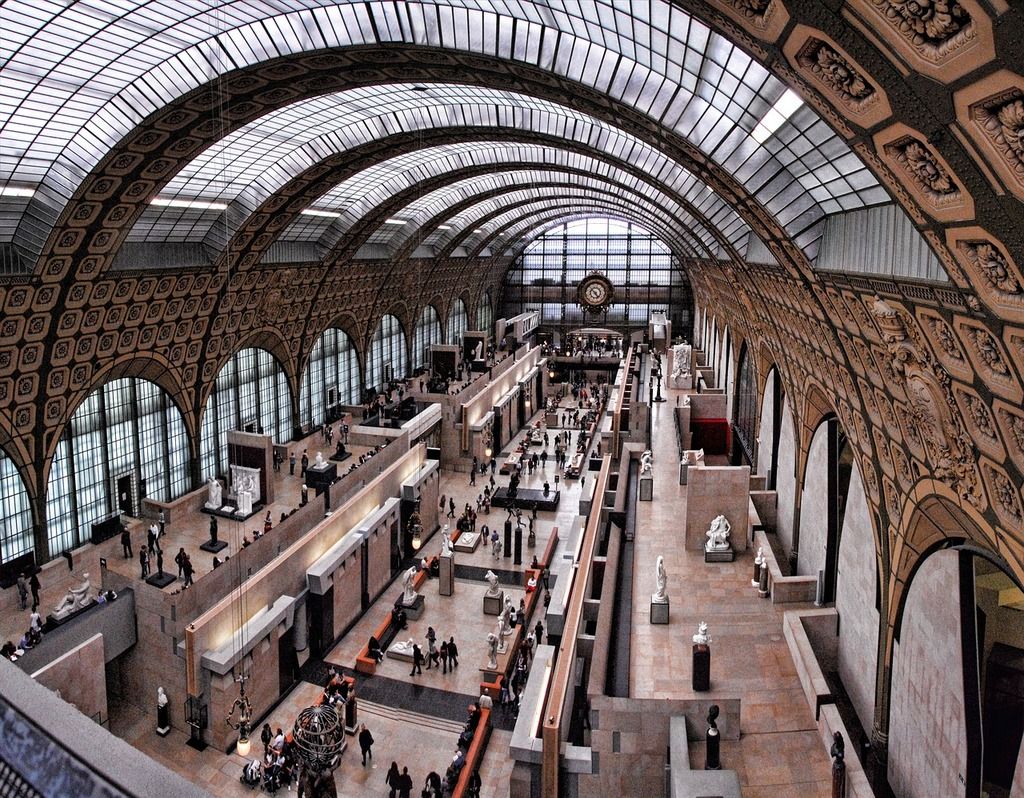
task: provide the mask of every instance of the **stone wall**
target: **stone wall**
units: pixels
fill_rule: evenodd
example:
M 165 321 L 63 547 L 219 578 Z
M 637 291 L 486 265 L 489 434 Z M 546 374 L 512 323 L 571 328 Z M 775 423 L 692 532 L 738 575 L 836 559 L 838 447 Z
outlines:
M 855 467 L 851 477 L 838 554 L 838 572 L 835 604 L 840 617 L 839 654 L 839 674 L 864 730 L 871 732 L 875 702 L 875 675 L 877 662 L 879 615 L 876 605 L 877 571 L 872 527 L 859 469 Z
M 60 694 L 63 699 L 71 704 L 86 716 L 102 724 L 107 721 L 108 709 L 103 636 L 96 634 L 33 674 L 33 678 L 42 685 Z M 152 697 L 155 703 L 155 691 Z
M 890 713 L 888 778 L 895 795 L 905 798 L 954 798 L 965 795 L 965 787 L 959 776 L 966 773 L 966 739 L 960 619 L 958 552 L 946 550 L 932 554 L 925 560 L 910 584 L 903 617 L 900 639 L 894 649 Z
M 808 454 L 802 489 L 798 544 L 799 554 L 797 574 L 815 576 L 825 567 L 828 532 L 828 437 L 827 424 L 820 424 L 813 435 Z
M 777 491 L 778 495 L 776 532 L 786 554 L 791 553 L 793 546 L 794 510 L 797 486 L 795 474 L 796 452 L 796 436 L 792 414 L 787 402 L 783 408 L 778 454 Z

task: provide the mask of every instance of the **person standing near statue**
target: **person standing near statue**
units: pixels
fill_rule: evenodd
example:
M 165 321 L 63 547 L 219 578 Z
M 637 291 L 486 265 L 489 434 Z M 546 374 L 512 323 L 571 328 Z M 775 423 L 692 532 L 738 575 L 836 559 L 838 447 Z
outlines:
M 295 467 L 296 463 L 296 457 L 294 451 L 289 453 L 289 458 L 290 476 L 294 476 Z
M 121 526 L 121 536 L 120 541 L 123 549 L 124 559 L 131 559 L 133 556 L 131 539 L 131 535 L 127 525 L 123 524 Z
M 309 462 L 309 457 L 305 448 L 302 453 L 301 460 L 301 464 L 300 477 L 305 478 Z
M 32 608 L 33 612 L 36 610 L 40 602 L 39 592 L 41 587 L 38 579 L 38 575 L 34 570 L 29 577 L 29 586 L 32 596 Z
M 166 533 L 166 520 L 165 511 L 161 508 L 158 515 L 159 531 L 159 537 L 163 537 Z
M 147 547 L 140 548 L 140 556 L 139 558 L 141 570 L 141 578 L 144 579 L 150 575 L 150 563 Z

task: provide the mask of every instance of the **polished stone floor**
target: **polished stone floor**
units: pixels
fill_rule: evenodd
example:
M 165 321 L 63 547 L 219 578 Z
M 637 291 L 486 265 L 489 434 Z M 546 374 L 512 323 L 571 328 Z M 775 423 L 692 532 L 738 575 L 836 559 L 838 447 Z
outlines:
M 760 597 L 751 585 L 754 551 L 740 553 L 733 563 L 705 564 L 702 552 L 686 551 L 682 543 L 686 487 L 678 484 L 676 442 L 672 415 L 677 398 L 686 392 L 669 390 L 666 402 L 652 406 L 654 501 L 637 502 L 635 539 L 630 670 L 630 696 L 645 698 L 682 698 L 692 696 L 691 638 L 701 620 L 707 621 L 712 639 L 712 688 L 741 696 L 741 740 L 722 742 L 722 767 L 738 771 L 745 798 L 807 798 L 831 796 L 829 759 L 821 743 L 814 718 L 803 693 L 782 631 L 783 609 Z M 672 611 L 669 625 L 650 624 L 650 596 L 655 588 L 655 561 L 664 555 Z M 691 766 L 703 769 L 704 743 L 690 743 Z M 785 605 L 788 610 L 803 605 Z

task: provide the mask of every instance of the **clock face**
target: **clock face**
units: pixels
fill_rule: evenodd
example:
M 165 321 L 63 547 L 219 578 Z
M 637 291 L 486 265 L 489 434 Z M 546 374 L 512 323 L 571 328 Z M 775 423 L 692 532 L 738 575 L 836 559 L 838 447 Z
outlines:
M 586 309 L 595 312 L 600 312 L 606 309 L 611 302 L 613 291 L 612 285 L 607 278 L 599 274 L 592 274 L 583 279 L 579 286 L 579 301 Z

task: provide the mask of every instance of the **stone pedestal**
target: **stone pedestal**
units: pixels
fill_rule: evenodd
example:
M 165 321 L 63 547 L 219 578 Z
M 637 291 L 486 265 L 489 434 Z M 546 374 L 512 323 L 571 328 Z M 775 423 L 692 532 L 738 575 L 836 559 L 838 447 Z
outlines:
M 409 620 L 418 620 L 422 615 L 424 610 L 425 602 L 424 596 L 418 593 L 412 603 L 408 604 L 403 601 L 399 602 L 402 608 L 406 613 Z
M 717 729 L 708 729 L 706 736 L 705 770 L 721 770 L 720 751 L 720 735 Z
M 507 558 L 512 556 L 512 523 L 510 519 L 504 522 L 503 556 Z
M 200 545 L 200 549 L 210 553 L 215 554 L 227 547 L 228 544 L 222 540 L 212 541 L 214 540 L 208 540 L 208 541 Z
M 350 695 L 349 700 L 345 703 L 344 714 L 345 732 L 350 735 L 354 735 L 358 727 L 358 710 L 357 701 L 354 695 Z
M 485 614 L 495 616 L 500 615 L 504 604 L 504 591 L 499 591 L 498 596 L 490 596 L 484 595 L 483 600 L 483 610 Z
M 759 581 L 758 596 L 762 598 L 769 598 L 769 586 L 768 582 L 769 572 L 767 565 L 762 565 L 760 572 Z
M 670 606 L 668 601 L 656 601 L 652 598 L 650 605 L 650 614 L 651 624 L 669 624 Z
M 165 571 L 163 574 L 155 573 L 146 579 L 146 583 L 161 589 L 177 581 L 175 575 Z
M 453 595 L 454 583 L 454 558 L 450 555 L 443 555 L 439 557 L 439 577 L 438 581 L 439 587 L 439 595 L 445 596 L 449 596 Z
M 759 587 L 760 581 L 760 576 L 762 567 L 761 564 L 755 561 L 753 568 L 753 577 L 750 584 L 754 587 Z
M 515 529 L 514 540 L 514 565 L 522 565 L 523 534 L 523 529 L 521 525 L 517 525 Z
M 653 477 L 649 474 L 640 477 L 639 484 L 639 501 L 653 501 Z
M 168 705 L 158 706 L 157 723 L 156 731 L 159 736 L 164 737 L 169 733 L 171 729 L 169 721 L 169 716 Z
M 707 563 L 733 562 L 735 555 L 731 547 L 723 548 L 711 548 L 705 545 L 704 561 Z
M 710 690 L 710 670 L 711 654 L 709 646 L 705 644 L 694 644 L 692 648 L 692 689 L 696 692 L 705 692 Z

